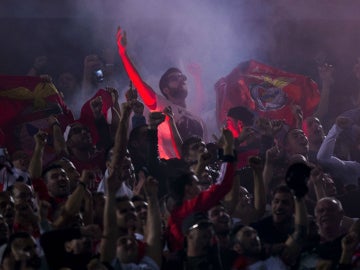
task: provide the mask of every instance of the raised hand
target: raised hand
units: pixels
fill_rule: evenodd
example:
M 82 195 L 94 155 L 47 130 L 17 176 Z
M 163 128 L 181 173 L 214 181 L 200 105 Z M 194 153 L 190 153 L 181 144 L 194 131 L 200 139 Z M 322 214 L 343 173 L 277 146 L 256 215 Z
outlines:
M 121 119 L 125 120 L 125 122 L 127 118 L 128 120 L 132 111 L 132 102 L 133 104 L 136 100 L 135 101 L 123 102 L 121 105 Z
M 40 130 L 34 135 L 34 139 L 35 141 L 36 147 L 44 148 L 46 146 L 48 134 L 44 131 Z
M 279 157 L 280 153 L 280 151 L 278 145 L 274 145 L 274 146 L 268 149 L 267 148 L 266 155 L 266 162 L 271 162 L 275 160 Z
M 150 128 L 157 128 L 160 124 L 164 122 L 166 117 L 164 113 L 156 111 L 149 113 L 149 124 Z
M 117 89 L 110 87 L 106 87 L 106 91 L 109 92 L 112 98 L 112 101 L 114 105 L 118 104 L 119 94 Z
M 127 101 L 135 100 L 139 97 L 138 96 L 136 89 L 130 88 L 125 92 L 125 97 Z
M 303 117 L 303 112 L 301 107 L 297 104 L 292 104 L 291 106 L 291 110 L 293 115 L 295 118 L 297 122 L 300 126 L 297 127 L 300 128 L 301 128 L 300 122 L 302 125 Z
M 79 180 L 81 182 L 87 187 L 92 190 L 93 189 L 95 188 L 95 178 L 96 180 L 95 173 L 93 171 L 89 170 L 83 170 L 81 176 Z
M 255 173 L 257 173 L 261 174 L 263 170 L 263 163 L 260 157 L 258 156 L 250 156 L 248 159 L 249 166 L 250 166 Z
M 144 186 L 144 190 L 147 197 L 156 198 L 158 194 L 158 183 L 156 179 L 151 176 L 148 176 L 146 179 Z
M 131 102 L 131 106 L 133 111 L 135 115 L 143 115 L 144 109 L 144 104 L 138 100 L 134 100 Z
M 172 119 L 174 118 L 174 114 L 172 110 L 171 106 L 168 106 L 164 108 L 163 113 L 168 117 L 171 119 Z
M 231 131 L 228 129 L 224 129 L 226 128 L 222 129 L 222 139 L 224 143 L 224 147 L 234 147 L 234 138 Z
M 90 106 L 92 111 L 95 118 L 100 118 L 102 114 L 101 115 L 103 102 L 101 96 L 99 96 L 90 101 Z
M 117 30 L 117 34 L 116 39 L 117 39 L 117 43 L 119 50 L 121 53 L 125 53 L 126 52 L 127 42 L 127 38 L 126 31 L 123 31 L 121 27 L 119 26 Z

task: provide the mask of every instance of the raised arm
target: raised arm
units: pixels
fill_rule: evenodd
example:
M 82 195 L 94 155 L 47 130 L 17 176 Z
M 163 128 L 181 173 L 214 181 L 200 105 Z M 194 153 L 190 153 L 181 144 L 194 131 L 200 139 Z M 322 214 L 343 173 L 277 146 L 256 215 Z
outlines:
M 64 225 L 66 225 L 69 220 L 70 219 L 74 217 L 77 213 L 79 213 L 81 208 L 82 202 L 86 195 L 86 192 L 90 192 L 87 189 L 89 182 L 95 178 L 95 176 L 93 172 L 87 170 L 83 170 L 81 177 L 80 177 L 78 186 L 76 188 L 70 195 L 67 199 L 65 203 L 64 208 L 60 216 L 54 221 L 52 225 L 56 228 L 60 228 Z
M 334 173 L 345 172 L 348 170 L 352 170 L 353 172 L 360 173 L 360 164 L 355 161 L 349 161 L 340 159 L 334 155 L 334 151 L 337 138 L 342 130 L 346 129 L 350 129 L 353 121 L 349 118 L 340 116 L 336 120 L 336 122 L 330 130 L 321 145 L 317 155 L 318 162 L 329 170 L 333 171 Z
M 174 114 L 172 111 L 172 110 L 171 106 L 169 106 L 165 108 L 163 112 L 164 112 L 169 119 L 170 128 L 172 136 L 172 138 L 174 138 L 175 145 L 176 145 L 175 149 L 178 157 L 180 158 L 180 150 L 182 146 L 183 142 L 182 138 L 179 132 L 176 124 L 174 118 Z
M 263 177 L 263 166 L 262 162 L 260 158 L 256 156 L 249 158 L 249 164 L 253 171 L 254 181 L 254 212 L 252 217 L 250 218 L 254 219 L 250 222 L 253 222 L 259 219 L 264 215 L 266 206 L 266 198 L 265 187 Z
M 47 133 L 43 131 L 39 130 L 37 134 L 34 135 L 35 145 L 35 146 L 29 165 L 29 170 L 30 178 L 33 179 L 41 177 L 43 164 L 43 158 L 44 150 L 47 140 Z
M 146 252 L 147 255 L 151 258 L 158 264 L 159 268 L 161 267 L 162 253 L 161 228 L 161 220 L 159 204 L 158 199 L 158 184 L 156 180 L 150 176 L 146 180 L 145 186 L 145 190 L 146 198 L 148 203 L 146 231 L 145 234 L 145 239 L 148 246 Z
M 182 207 L 185 212 L 190 210 L 195 211 L 206 211 L 220 201 L 230 191 L 233 184 L 235 168 L 235 162 L 236 158 L 234 155 L 234 139 L 230 130 L 224 128 L 222 132 L 222 137 L 223 145 L 221 150 L 222 152 L 222 157 L 223 161 L 227 162 L 226 171 L 222 181 L 218 184 L 211 185 L 209 189 L 202 191 L 199 195 L 192 199 L 184 201 Z
M 306 165 L 300 164 L 292 164 L 289 168 L 286 174 L 286 182 L 288 186 L 292 191 L 294 196 L 295 214 L 294 220 L 295 226 L 294 232 L 289 236 L 285 243 L 285 247 L 281 255 L 282 260 L 289 265 L 293 265 L 296 261 L 306 240 L 307 236 L 308 224 L 308 215 L 306 206 L 304 198 L 308 191 L 305 175 L 298 175 L 297 171 L 301 168 L 304 170 Z
M 293 234 L 289 236 L 285 243 L 285 247 L 281 255 L 281 256 L 285 263 L 291 265 L 295 263 L 301 251 L 302 246 L 305 244 L 307 234 L 308 222 L 307 215 L 307 211 L 304 198 L 302 197 L 295 196 L 295 229 Z
M 61 155 L 68 155 L 67 151 L 66 144 L 59 122 L 55 116 L 51 115 L 48 119 L 48 122 L 51 127 L 52 127 L 53 137 L 53 142 L 56 155 L 60 156 Z
M 320 119 L 325 119 L 329 111 L 330 95 L 330 90 L 332 86 L 334 83 L 333 72 L 334 74 L 334 68 L 333 66 L 326 63 L 325 64 L 319 67 L 318 66 L 318 70 L 320 78 L 322 84 L 321 93 L 321 98 L 317 110 L 314 115 Z
M 133 83 L 138 92 L 146 106 L 151 110 L 155 109 L 157 105 L 157 101 L 156 94 L 152 88 L 147 84 L 143 81 L 140 75 L 132 62 L 127 54 L 126 48 L 127 42 L 126 32 L 119 27 L 117 33 L 117 39 L 118 51 L 120 58 L 127 73 L 130 79 Z
M 115 144 L 113 150 L 113 155 L 111 165 L 112 169 L 109 176 L 106 180 L 106 186 L 105 190 L 106 194 L 103 224 L 104 225 L 103 236 L 100 246 L 100 257 L 102 262 L 110 263 L 115 258 L 116 252 L 117 230 L 116 225 L 116 211 L 115 207 L 116 203 L 116 192 L 121 186 L 123 181 L 120 176 L 122 163 L 126 153 L 127 143 L 127 135 L 131 110 L 130 102 L 122 104 L 122 112 L 119 125 L 116 132 L 115 139 Z

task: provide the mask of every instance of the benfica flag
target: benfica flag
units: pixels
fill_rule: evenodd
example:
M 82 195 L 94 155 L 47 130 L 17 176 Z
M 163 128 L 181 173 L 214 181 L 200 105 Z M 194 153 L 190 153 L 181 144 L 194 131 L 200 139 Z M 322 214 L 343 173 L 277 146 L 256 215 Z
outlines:
M 320 93 L 317 84 L 308 77 L 302 75 L 290 73 L 264 64 L 253 60 L 239 64 L 229 75 L 218 81 L 215 85 L 215 89 L 217 96 L 217 106 L 216 110 L 218 125 L 221 126 L 225 123 L 227 113 L 230 108 L 238 106 L 244 106 L 257 113 L 259 116 L 271 119 L 284 119 L 289 126 L 294 126 L 295 122 L 290 105 L 294 104 L 298 105 L 302 108 L 304 118 L 313 114 L 320 100 Z
M 54 154 L 52 150 L 52 142 L 51 129 L 46 119 L 51 115 L 55 115 L 63 128 L 70 122 L 74 120 L 71 112 L 66 106 L 61 96 L 53 84 L 49 82 L 45 82 L 42 78 L 38 77 L 22 76 L 14 76 L 0 75 L 0 127 L 4 135 L 4 145 L 11 152 L 21 149 L 31 155 L 34 148 L 34 141 L 33 136 L 37 133 L 39 129 L 49 132 L 48 147 L 45 148 L 46 154 L 43 156 L 47 159 L 51 159 Z

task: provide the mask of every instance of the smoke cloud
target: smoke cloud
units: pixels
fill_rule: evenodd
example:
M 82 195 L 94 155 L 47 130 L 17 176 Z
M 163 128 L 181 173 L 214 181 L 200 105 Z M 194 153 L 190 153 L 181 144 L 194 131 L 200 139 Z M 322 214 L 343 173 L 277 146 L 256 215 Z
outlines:
M 161 75 L 168 67 L 177 66 L 188 76 L 189 88 L 194 90 L 193 79 L 188 67 L 191 63 L 200 66 L 206 97 L 201 101 L 195 100 L 194 91 L 189 91 L 188 105 L 190 110 L 208 110 L 215 107 L 214 83 L 220 78 L 228 74 L 239 62 L 254 59 L 294 72 L 303 73 L 316 79 L 316 60 L 331 62 L 350 72 L 352 62 L 358 55 L 360 25 L 357 12 L 360 6 L 360 1 L 299 1 L 277 0 L 272 1 L 220 0 L 184 0 L 180 1 L 158 0 L 127 0 L 91 1 L 80 0 L 76 1 L 65 1 L 55 4 L 50 1 L 33 1 L 25 4 L 19 1 L 4 1 L 0 10 L 2 40 L 0 72 L 11 74 L 24 74 L 36 55 L 43 53 L 50 54 L 54 65 L 51 71 L 55 73 L 60 69 L 74 69 L 81 77 L 83 58 L 89 53 L 100 53 L 105 48 L 112 48 L 118 65 L 120 61 L 116 55 L 115 35 L 118 24 L 128 33 L 128 52 L 145 80 L 158 92 L 158 81 Z M 127 76 L 120 69 L 119 76 L 127 87 Z

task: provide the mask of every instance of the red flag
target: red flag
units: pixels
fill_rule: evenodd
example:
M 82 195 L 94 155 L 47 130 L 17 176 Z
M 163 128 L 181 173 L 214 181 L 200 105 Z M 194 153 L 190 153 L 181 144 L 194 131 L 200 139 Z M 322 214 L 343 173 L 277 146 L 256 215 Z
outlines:
M 88 127 L 89 127 L 92 137 L 93 143 L 95 144 L 97 143 L 99 139 L 99 135 L 97 131 L 97 129 L 95 125 L 95 120 L 91 107 L 90 102 L 96 98 L 100 96 L 102 100 L 102 113 L 106 120 L 109 122 L 109 115 L 108 115 L 111 109 L 114 105 L 110 92 L 103 89 L 99 89 L 95 94 L 95 95 L 85 102 L 85 103 L 82 107 L 80 116 L 79 121 L 80 122 Z
M 216 111 L 218 124 L 221 126 L 225 123 L 227 113 L 230 108 L 238 106 L 244 106 L 254 111 L 260 116 L 272 119 L 284 119 L 288 125 L 294 126 L 295 120 L 290 105 L 294 104 L 298 105 L 302 108 L 304 118 L 313 114 L 320 100 L 320 93 L 317 84 L 307 76 L 291 73 L 251 60 L 243 63 L 238 66 L 228 75 L 224 78 L 221 78 L 215 85 L 215 89 L 217 96 L 217 107 Z
M 51 136 L 51 130 L 46 119 L 51 115 L 55 115 L 58 119 L 63 129 L 68 123 L 73 121 L 73 116 L 71 112 L 66 106 L 61 96 L 53 84 L 45 81 L 39 77 L 21 76 L 12 76 L 0 75 L 0 127 L 5 135 L 5 145 L 11 153 L 19 148 L 31 155 L 34 147 L 34 141 L 33 136 L 40 129 L 47 131 Z M 45 149 L 46 153 L 44 157 L 48 160 L 55 156 L 51 146 L 52 139 L 49 135 L 48 145 Z

